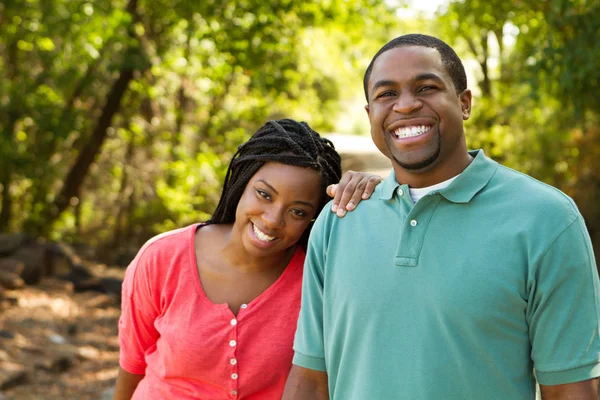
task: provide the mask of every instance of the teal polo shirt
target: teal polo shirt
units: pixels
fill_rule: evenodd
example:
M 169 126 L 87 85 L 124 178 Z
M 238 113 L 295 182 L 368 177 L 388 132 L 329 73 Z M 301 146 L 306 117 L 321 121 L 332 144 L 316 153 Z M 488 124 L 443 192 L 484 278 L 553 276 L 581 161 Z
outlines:
M 535 399 L 535 374 L 542 385 L 551 385 L 586 380 L 600 375 L 599 283 L 591 243 L 581 216 L 572 200 L 561 192 L 530 177 L 499 165 L 479 151 L 471 153 L 475 160 L 447 188 L 428 194 L 413 205 L 407 185 L 398 185 L 393 172 L 376 190 L 372 198 L 341 219 L 327 210 L 321 213 L 311 233 L 304 273 L 302 304 L 294 346 L 294 364 L 328 373 L 330 396 L 333 400 L 444 399 Z

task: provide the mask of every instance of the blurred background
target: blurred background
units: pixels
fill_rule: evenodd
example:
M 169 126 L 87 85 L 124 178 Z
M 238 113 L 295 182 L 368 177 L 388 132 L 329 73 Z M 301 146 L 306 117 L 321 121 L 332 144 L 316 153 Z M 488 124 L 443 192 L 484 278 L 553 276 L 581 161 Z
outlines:
M 25 282 L 36 283 L 59 268 L 61 257 L 67 261 L 61 271 L 77 282 L 73 271 L 79 271 L 88 285 L 106 285 L 113 266 L 126 266 L 142 243 L 159 232 L 207 219 L 218 200 L 228 161 L 241 143 L 268 119 L 288 117 L 306 121 L 321 134 L 370 141 L 362 83 L 363 73 L 374 53 L 391 38 L 413 32 L 436 35 L 451 44 L 465 63 L 474 95 L 473 115 L 466 125 L 469 148 L 483 148 L 493 159 L 556 186 L 574 198 L 584 216 L 596 249 L 600 249 L 600 97 L 598 93 L 600 77 L 600 2 L 589 0 L 405 0 L 234 0 L 0 0 L 0 230 L 5 246 L 0 242 L 0 256 L 14 256 L 20 247 L 23 259 L 34 253 L 31 242 L 43 243 L 55 257 L 52 265 Z M 101 376 L 91 375 L 83 382 L 98 381 L 107 386 L 116 371 L 115 341 L 116 323 L 114 305 L 98 307 L 98 298 L 65 297 L 61 284 L 41 280 L 37 302 L 19 297 L 5 283 L 13 307 L 43 306 L 61 319 L 49 343 L 61 344 L 87 320 L 104 321 L 107 329 L 95 333 L 113 340 L 101 349 L 109 353 L 93 353 L 94 340 L 88 338 L 88 354 L 82 356 L 80 335 L 74 363 L 105 357 Z M 23 321 L 5 312 L 0 337 L 17 344 Z M 51 364 L 46 375 L 34 375 L 38 383 L 56 384 Z M 88 398 L 64 388 L 56 390 L 56 398 Z M 0 351 L 0 363 L 18 356 Z M 29 390 L 12 392 L 16 399 Z M 89 300 L 91 309 L 81 308 Z
M 600 246 L 600 173 L 599 113 L 600 3 L 589 0 L 513 0 L 417 1 L 383 0 L 265 1 L 109 0 L 3 0 L 0 7 L 0 232 L 18 232 L 111 250 L 99 252 L 111 263 L 127 262 L 136 248 L 155 233 L 208 218 L 215 207 L 228 161 L 238 145 L 268 119 L 287 117 L 305 120 L 321 133 L 338 133 L 368 136 L 368 121 L 363 110 L 362 75 L 373 54 L 389 39 L 410 32 L 430 33 L 448 41 L 465 61 L 474 93 L 474 115 L 466 125 L 470 148 L 482 148 L 495 159 L 562 189 L 577 200 L 595 242 Z

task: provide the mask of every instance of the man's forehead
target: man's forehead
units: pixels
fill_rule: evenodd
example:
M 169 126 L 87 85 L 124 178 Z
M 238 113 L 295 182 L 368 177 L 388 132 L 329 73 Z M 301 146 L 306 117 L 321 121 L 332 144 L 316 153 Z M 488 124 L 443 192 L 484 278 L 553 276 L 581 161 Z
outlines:
M 417 76 L 425 73 L 438 75 L 442 79 L 447 73 L 442 63 L 441 56 L 437 49 L 421 46 L 403 46 L 388 50 L 380 55 L 374 62 L 370 78 L 371 82 L 381 79 L 383 75 L 396 74 L 405 72 Z

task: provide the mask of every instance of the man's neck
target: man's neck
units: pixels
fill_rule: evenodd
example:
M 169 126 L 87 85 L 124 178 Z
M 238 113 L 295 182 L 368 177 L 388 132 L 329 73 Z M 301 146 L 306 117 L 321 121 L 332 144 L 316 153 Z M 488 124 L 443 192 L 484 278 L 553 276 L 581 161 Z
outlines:
M 460 174 L 469 166 L 473 159 L 473 158 L 468 152 L 464 152 L 464 157 L 461 162 L 455 163 L 451 166 L 440 164 L 434 165 L 430 168 L 415 171 L 402 168 L 396 162 L 392 162 L 396 178 L 399 184 L 406 184 L 412 188 L 422 188 L 432 186 L 452 178 Z

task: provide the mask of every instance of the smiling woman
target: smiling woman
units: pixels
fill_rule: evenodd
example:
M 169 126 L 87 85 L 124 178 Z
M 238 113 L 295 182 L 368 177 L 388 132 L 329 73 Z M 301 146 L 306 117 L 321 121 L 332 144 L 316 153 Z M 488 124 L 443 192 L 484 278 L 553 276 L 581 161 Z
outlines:
M 151 240 L 142 248 L 128 269 L 123 287 L 122 315 L 119 322 L 120 362 L 121 367 L 115 391 L 115 399 L 167 398 L 172 399 L 280 399 L 293 356 L 292 343 L 300 306 L 300 292 L 306 242 L 312 223 L 327 201 L 326 188 L 341 179 L 340 157 L 329 140 L 321 137 L 305 123 L 286 119 L 267 123 L 239 148 L 229 166 L 220 203 L 210 221 L 166 233 Z M 345 176 L 337 190 L 338 195 L 348 188 L 357 193 L 351 200 L 357 203 L 371 193 L 380 179 L 370 175 L 350 173 L 351 177 Z

